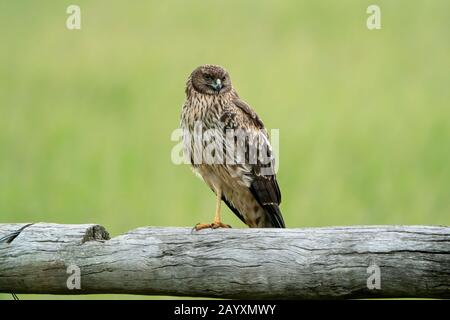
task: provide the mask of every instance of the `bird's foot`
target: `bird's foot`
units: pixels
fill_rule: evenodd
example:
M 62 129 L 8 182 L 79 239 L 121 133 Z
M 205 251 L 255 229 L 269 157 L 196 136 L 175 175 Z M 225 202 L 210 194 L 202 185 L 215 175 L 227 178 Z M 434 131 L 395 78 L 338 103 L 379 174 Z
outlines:
M 231 225 L 225 224 L 219 221 L 220 222 L 215 222 L 211 224 L 211 228 L 213 229 L 222 228 L 232 228 Z
M 197 231 L 204 229 L 208 229 L 209 228 L 213 229 L 222 228 L 232 228 L 230 225 L 222 223 L 223 222 L 214 222 L 210 224 L 203 224 L 199 223 L 195 225 L 194 230 Z

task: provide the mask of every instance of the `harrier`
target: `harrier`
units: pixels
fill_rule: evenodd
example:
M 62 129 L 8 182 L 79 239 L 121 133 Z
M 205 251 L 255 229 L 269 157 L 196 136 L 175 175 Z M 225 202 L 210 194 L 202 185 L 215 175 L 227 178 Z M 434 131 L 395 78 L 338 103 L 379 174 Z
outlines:
M 221 204 L 222 200 L 247 226 L 254 228 L 284 228 L 285 224 L 279 207 L 281 200 L 281 195 L 274 169 L 274 161 L 267 133 L 262 121 L 247 103 L 240 99 L 236 91 L 233 87 L 228 72 L 220 66 L 214 65 L 204 65 L 195 69 L 188 78 L 186 85 L 186 100 L 182 108 L 181 121 L 181 127 L 185 133 L 183 137 L 184 152 L 192 166 L 193 170 L 200 176 L 216 195 L 216 206 L 214 222 L 210 224 L 197 224 L 194 229 L 199 230 L 206 228 L 229 228 L 230 226 L 221 222 Z M 202 158 L 208 148 L 208 140 L 203 137 L 207 132 L 213 133 L 216 148 L 213 148 L 209 155 L 214 161 Z M 199 145 L 192 141 L 201 141 Z M 256 156 L 250 156 L 256 152 Z

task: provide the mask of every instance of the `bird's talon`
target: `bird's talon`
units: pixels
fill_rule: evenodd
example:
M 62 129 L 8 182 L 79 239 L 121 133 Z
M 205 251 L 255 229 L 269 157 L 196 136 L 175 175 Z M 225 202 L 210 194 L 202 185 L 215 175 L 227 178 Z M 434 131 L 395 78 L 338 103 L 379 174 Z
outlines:
M 199 223 L 194 226 L 192 230 L 199 231 L 203 229 L 207 229 L 209 228 L 213 229 L 224 228 L 232 228 L 230 225 L 221 223 L 222 222 L 215 222 L 211 224 L 203 224 Z
M 221 228 L 231 228 L 231 226 L 230 225 L 219 222 L 215 222 L 212 224 L 212 228 L 214 229 Z
M 199 231 L 203 229 L 207 229 L 212 227 L 212 225 L 211 224 L 207 224 L 197 223 L 194 227 L 193 229 L 196 231 Z

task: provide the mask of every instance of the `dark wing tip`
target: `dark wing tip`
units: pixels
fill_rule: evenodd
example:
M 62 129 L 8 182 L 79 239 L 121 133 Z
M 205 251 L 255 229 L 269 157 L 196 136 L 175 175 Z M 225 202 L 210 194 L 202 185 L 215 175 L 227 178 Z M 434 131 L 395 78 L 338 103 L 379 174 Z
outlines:
M 285 223 L 281 213 L 281 211 L 278 205 L 279 204 L 273 204 L 269 205 L 263 205 L 263 207 L 268 214 L 270 222 L 271 222 L 271 227 L 276 228 L 285 228 Z
M 276 228 L 285 228 L 285 224 L 280 210 L 279 205 L 281 201 L 281 193 L 277 182 L 275 176 L 255 176 L 255 177 L 250 187 L 251 192 L 255 198 L 265 211 L 270 222 L 270 226 Z

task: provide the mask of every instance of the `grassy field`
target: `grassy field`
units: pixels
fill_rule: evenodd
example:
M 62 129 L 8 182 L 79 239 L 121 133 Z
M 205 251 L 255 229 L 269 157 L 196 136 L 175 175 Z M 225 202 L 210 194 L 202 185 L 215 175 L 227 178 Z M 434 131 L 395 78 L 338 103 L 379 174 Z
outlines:
M 73 1 L 2 1 L 0 5 L 0 222 L 100 223 L 115 235 L 143 225 L 192 226 L 198 222 L 209 222 L 213 217 L 214 195 L 185 165 L 176 166 L 171 162 L 170 153 L 175 143 L 170 140 L 171 132 L 178 127 L 186 77 L 196 66 L 206 63 L 220 64 L 228 69 L 241 96 L 254 107 L 269 128 L 280 128 L 279 181 L 283 196 L 282 210 L 288 227 L 373 224 L 450 224 L 450 18 L 450 2 L 445 0 L 415 1 L 376 1 L 382 11 L 382 30 L 370 31 L 366 28 L 366 8 L 375 1 L 354 0 L 286 1 L 181 1 L 177 0 L 136 2 L 76 1 L 81 8 L 82 30 L 70 32 L 65 26 L 67 6 Z M 244 227 L 227 208 L 223 220 L 235 227 Z

